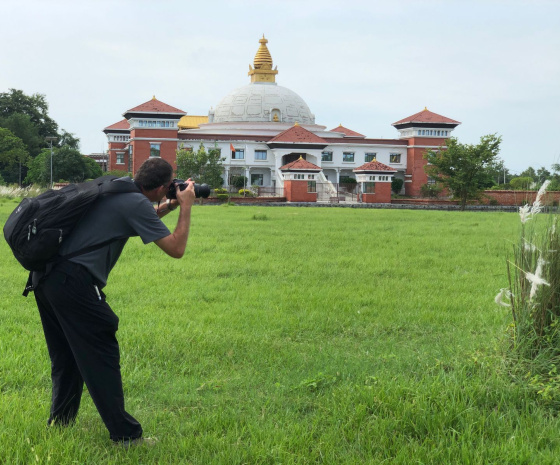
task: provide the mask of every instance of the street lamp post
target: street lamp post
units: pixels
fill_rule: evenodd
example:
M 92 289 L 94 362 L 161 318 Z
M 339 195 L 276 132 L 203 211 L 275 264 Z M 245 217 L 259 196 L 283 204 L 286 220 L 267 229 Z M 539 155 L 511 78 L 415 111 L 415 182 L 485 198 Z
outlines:
M 53 186 L 53 150 L 52 146 L 53 142 L 57 140 L 57 138 L 53 136 L 47 136 L 49 137 L 45 137 L 46 141 L 50 143 L 50 183 L 51 189 Z

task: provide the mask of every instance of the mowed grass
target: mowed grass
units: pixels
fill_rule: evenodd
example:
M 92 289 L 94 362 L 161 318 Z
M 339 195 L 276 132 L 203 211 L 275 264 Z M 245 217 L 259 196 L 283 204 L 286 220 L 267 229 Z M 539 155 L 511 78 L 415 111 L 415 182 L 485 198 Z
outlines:
M 34 299 L 20 297 L 27 276 L 10 254 L 5 241 L 0 242 L 2 297 L 0 312 L 0 463 L 107 464 L 296 464 L 317 463 L 340 464 L 382 463 L 393 464 L 558 464 L 560 422 L 554 409 L 540 402 L 537 395 L 509 376 L 503 362 L 504 335 L 510 316 L 492 301 L 499 289 L 506 286 L 505 254 L 519 234 L 517 214 L 325 208 L 194 206 L 188 253 L 181 261 L 168 258 L 155 245 L 144 246 L 138 238 L 130 240 L 106 287 L 107 299 L 120 318 L 121 362 L 128 410 L 142 422 L 146 435 L 160 438 L 157 447 L 123 451 L 111 446 L 105 428 L 86 392 L 76 426 L 64 430 L 44 428 L 50 402 L 49 360 Z M 0 199 L 0 219 L 3 223 L 16 203 Z M 165 220 L 173 228 L 176 215 Z

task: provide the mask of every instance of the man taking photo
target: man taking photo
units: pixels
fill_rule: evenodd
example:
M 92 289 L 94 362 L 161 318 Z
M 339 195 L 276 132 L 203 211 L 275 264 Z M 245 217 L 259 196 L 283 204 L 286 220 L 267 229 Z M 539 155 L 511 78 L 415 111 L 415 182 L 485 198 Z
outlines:
M 140 236 L 144 244 L 153 242 L 172 258 L 181 258 L 184 254 L 188 238 L 191 210 L 195 198 L 194 183 L 190 180 L 186 190 L 176 189 L 176 198 L 159 206 L 172 184 L 173 167 L 162 158 L 150 158 L 141 165 L 134 179 L 124 178 L 112 182 L 133 182 L 139 191 L 125 194 L 102 195 L 93 205 L 62 245 L 60 255 L 65 256 L 87 247 L 111 241 L 105 246 L 58 263 L 47 274 L 33 273 L 34 292 L 40 315 L 51 361 L 52 397 L 48 426 L 73 424 L 78 413 L 84 382 L 103 421 L 109 431 L 111 440 L 125 446 L 143 443 L 154 443 L 151 439 L 142 437 L 142 428 L 139 422 L 125 410 L 120 365 L 120 353 L 116 335 L 119 319 L 106 301 L 102 290 L 129 237 Z M 172 234 L 160 218 L 176 207 L 180 208 L 178 222 Z M 155 209 L 152 202 L 158 203 Z

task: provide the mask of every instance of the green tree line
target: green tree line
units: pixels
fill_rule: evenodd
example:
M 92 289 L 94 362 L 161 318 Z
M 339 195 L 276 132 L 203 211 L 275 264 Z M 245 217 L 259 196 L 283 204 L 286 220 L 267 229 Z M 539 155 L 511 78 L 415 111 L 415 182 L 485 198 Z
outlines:
M 47 142 L 47 137 L 54 137 L 52 163 L 53 183 L 62 180 L 76 182 L 102 175 L 101 170 L 94 161 L 81 155 L 79 149 L 79 139 L 72 134 L 60 128 L 54 119 L 50 117 L 48 104 L 45 96 L 38 93 L 27 95 L 21 90 L 9 89 L 9 91 L 0 93 L 0 184 L 39 184 L 44 186 L 49 184 L 51 179 L 51 157 L 50 142 Z

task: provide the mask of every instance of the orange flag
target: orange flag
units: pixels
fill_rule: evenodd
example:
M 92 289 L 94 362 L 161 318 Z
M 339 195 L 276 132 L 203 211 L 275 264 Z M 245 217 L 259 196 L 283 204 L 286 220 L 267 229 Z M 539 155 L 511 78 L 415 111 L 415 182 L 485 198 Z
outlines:
M 230 143 L 230 149 L 232 153 L 235 153 L 235 149 L 233 145 Z

